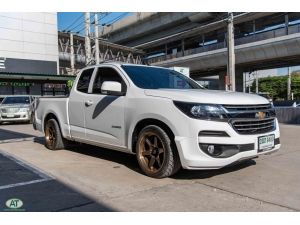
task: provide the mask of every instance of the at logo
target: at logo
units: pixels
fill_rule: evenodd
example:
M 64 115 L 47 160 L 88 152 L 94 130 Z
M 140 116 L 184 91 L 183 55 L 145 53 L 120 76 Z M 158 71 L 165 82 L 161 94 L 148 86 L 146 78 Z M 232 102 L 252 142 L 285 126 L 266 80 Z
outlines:
M 6 201 L 6 206 L 11 209 L 18 209 L 22 207 L 23 205 L 23 204 L 22 200 L 15 198 L 13 198 Z

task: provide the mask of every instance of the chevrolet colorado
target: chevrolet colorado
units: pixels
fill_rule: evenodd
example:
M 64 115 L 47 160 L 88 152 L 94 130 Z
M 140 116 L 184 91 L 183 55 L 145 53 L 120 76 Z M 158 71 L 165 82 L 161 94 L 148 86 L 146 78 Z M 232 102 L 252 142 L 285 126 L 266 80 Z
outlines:
M 208 90 L 205 89 L 193 80 L 173 70 L 158 67 L 118 63 L 105 63 L 85 68 L 81 71 L 75 81 L 69 96 L 62 98 L 40 97 L 35 103 L 35 110 L 34 127 L 45 134 L 46 147 L 52 150 L 63 149 L 69 141 L 80 142 L 135 154 L 140 168 L 146 175 L 157 178 L 167 177 L 177 172 L 180 168 L 191 169 L 218 169 L 231 164 L 263 154 L 274 152 L 280 148 L 280 136 L 278 123 L 272 104 L 266 99 L 257 95 L 244 93 Z

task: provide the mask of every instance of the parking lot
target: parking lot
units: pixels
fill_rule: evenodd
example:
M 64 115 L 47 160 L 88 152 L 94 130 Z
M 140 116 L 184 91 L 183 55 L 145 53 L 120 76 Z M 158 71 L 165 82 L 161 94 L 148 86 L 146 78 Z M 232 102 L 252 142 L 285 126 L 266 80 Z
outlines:
M 300 166 L 300 141 L 299 137 L 300 126 L 281 124 L 281 150 L 271 155 L 262 156 L 257 159 L 247 161 L 239 165 L 213 171 L 193 171 L 183 170 L 171 178 L 163 179 L 152 179 L 141 174 L 135 156 L 110 150 L 84 145 L 75 145 L 66 150 L 54 151 L 47 150 L 44 146 L 43 134 L 33 130 L 31 125 L 20 124 L 0 125 L 0 211 L 7 211 L 5 203 L 8 199 L 17 198 L 23 200 L 23 211 L 300 211 L 300 178 L 299 174 Z

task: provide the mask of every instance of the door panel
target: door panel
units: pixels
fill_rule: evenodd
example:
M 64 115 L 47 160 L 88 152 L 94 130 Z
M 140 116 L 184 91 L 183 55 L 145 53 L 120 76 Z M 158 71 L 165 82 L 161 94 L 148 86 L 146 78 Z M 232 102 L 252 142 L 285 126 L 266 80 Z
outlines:
M 86 134 L 87 139 L 97 142 L 115 145 L 120 146 L 124 146 L 124 140 L 123 136 L 124 132 L 124 96 L 97 95 L 90 94 L 89 97 L 90 102 L 93 104 L 89 106 L 85 106 Z
M 86 134 L 87 139 L 96 142 L 113 145 L 117 146 L 124 147 L 125 143 L 125 120 L 124 109 L 126 98 L 126 96 L 118 96 L 108 95 L 101 93 L 101 86 L 104 81 L 114 81 L 122 83 L 122 92 L 124 89 L 126 93 L 126 85 L 118 72 L 114 68 L 110 67 L 99 67 L 96 74 L 93 82 L 93 86 L 91 92 L 86 100 L 85 105 L 85 112 Z

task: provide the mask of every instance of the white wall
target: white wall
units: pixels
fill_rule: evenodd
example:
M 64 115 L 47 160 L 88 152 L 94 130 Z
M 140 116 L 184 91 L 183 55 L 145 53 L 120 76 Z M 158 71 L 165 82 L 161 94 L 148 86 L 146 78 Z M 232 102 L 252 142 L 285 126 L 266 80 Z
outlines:
M 6 13 L 0 12 L 0 57 L 20 59 L 40 60 L 47 61 L 54 61 L 58 63 L 58 51 L 57 14 L 55 13 Z

